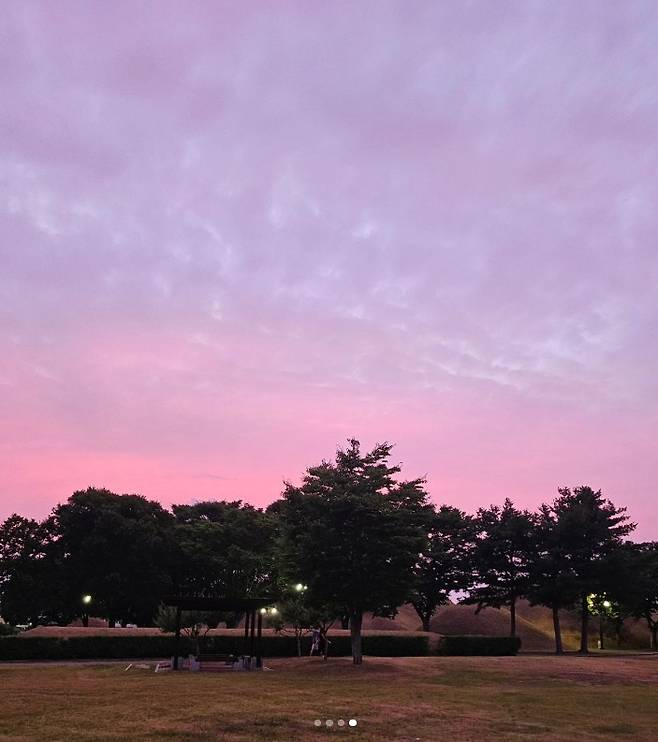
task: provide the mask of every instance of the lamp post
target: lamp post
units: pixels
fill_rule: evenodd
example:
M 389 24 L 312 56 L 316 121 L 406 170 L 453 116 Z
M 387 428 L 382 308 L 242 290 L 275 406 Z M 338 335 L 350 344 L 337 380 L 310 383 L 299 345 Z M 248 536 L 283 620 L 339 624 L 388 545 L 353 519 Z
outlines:
M 81 602 L 83 606 L 82 622 L 84 627 L 88 627 L 89 619 L 88 608 L 92 602 L 92 596 L 89 594 L 84 594 L 81 598 Z
M 603 610 L 599 611 L 599 648 L 602 649 L 604 648 L 603 625 Z M 603 600 L 602 605 L 606 612 L 610 609 L 612 603 L 608 600 Z

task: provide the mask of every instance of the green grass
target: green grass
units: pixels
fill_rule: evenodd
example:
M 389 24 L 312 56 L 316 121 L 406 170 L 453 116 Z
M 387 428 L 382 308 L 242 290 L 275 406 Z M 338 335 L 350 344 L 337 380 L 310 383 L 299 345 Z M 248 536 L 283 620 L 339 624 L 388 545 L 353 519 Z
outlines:
M 658 721 L 658 656 L 578 657 L 525 656 L 496 658 L 454 657 L 424 658 L 368 658 L 362 667 L 354 667 L 345 659 L 333 659 L 325 664 L 317 658 L 270 661 L 271 673 L 156 673 L 144 670 L 124 671 L 125 665 L 0 665 L 0 740 L 247 740 L 323 740 L 337 737 L 364 740 L 542 740 L 554 742 L 578 740 L 655 740 Z M 315 729 L 314 719 L 358 719 L 358 728 Z

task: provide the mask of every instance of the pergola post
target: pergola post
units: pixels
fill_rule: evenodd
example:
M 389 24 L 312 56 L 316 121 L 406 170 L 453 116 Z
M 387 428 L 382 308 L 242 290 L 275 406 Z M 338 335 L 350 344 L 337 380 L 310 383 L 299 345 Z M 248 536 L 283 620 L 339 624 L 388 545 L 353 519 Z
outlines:
M 179 670 L 179 655 L 180 639 L 182 616 L 182 610 L 179 604 L 176 609 L 176 619 L 175 632 L 174 649 L 173 670 Z
M 256 610 L 252 608 L 251 615 L 250 644 L 250 665 L 251 663 L 251 658 L 253 658 L 255 653 L 255 632 L 256 614 Z
M 245 622 L 244 643 L 243 652 L 246 656 L 247 651 L 250 623 L 250 610 L 247 609 L 245 613 Z
M 262 666 L 262 614 L 260 610 L 258 613 L 257 634 L 256 657 L 256 666 L 259 670 Z

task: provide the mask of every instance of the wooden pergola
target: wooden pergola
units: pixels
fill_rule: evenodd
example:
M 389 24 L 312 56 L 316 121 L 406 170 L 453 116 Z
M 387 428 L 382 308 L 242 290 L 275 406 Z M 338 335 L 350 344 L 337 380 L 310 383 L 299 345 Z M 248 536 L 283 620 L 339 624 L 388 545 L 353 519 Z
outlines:
M 257 669 L 262 667 L 262 614 L 261 610 L 273 605 L 274 599 L 269 596 L 254 598 L 231 598 L 220 596 L 174 595 L 165 597 L 163 604 L 176 607 L 175 647 L 173 669 L 178 670 L 178 665 L 182 615 L 183 610 L 196 611 L 233 611 L 245 613 L 245 623 L 244 634 L 245 642 L 249 647 L 249 659 L 255 657 Z

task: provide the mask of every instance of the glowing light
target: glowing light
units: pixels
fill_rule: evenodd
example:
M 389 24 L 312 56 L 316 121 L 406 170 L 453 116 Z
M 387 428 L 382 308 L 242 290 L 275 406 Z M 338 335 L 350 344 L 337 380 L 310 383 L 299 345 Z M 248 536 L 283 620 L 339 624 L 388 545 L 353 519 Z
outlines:
M 607 600 L 604 600 L 603 603 L 603 607 L 606 608 L 610 608 L 611 606 L 611 602 Z
M 261 608 L 260 611 L 261 614 L 266 614 L 267 612 L 267 610 L 265 608 Z
M 82 596 L 82 602 L 83 604 L 88 605 L 92 602 L 92 596 L 88 594 L 86 594 Z
M 272 607 L 271 609 L 271 613 L 273 614 L 277 614 L 278 612 L 278 611 L 276 607 Z
M 295 586 L 295 590 L 299 592 L 303 591 L 304 589 L 304 585 L 301 583 L 297 583 Z

